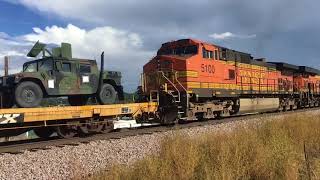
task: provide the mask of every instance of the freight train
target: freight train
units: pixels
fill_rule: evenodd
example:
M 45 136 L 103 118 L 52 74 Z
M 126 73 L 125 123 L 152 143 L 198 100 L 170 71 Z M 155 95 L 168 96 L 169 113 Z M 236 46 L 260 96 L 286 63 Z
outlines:
M 154 101 L 160 99 L 157 97 L 172 97 L 169 102 L 173 101 L 172 106 L 176 105 L 177 108 L 167 107 L 165 111 L 171 111 L 172 116 L 166 121 L 173 121 L 177 118 L 173 115 L 178 113 L 178 119 L 185 121 L 189 121 L 214 118 L 246 113 L 282 110 L 293 110 L 298 108 L 319 106 L 320 98 L 320 71 L 311 67 L 294 65 L 283 62 L 267 62 L 266 59 L 254 59 L 250 54 L 237 51 L 205 42 L 192 39 L 182 39 L 180 40 L 164 43 L 158 51 L 156 56 L 149 61 L 143 68 L 142 83 L 142 90 L 145 94 L 147 99 Z M 167 94 L 166 96 L 159 94 L 159 88 Z
M 164 43 L 158 51 L 156 56 L 144 65 L 141 77 L 141 85 L 138 89 L 137 103 L 125 104 L 98 105 L 55 107 L 21 108 L 0 109 L 0 137 L 13 136 L 32 130 L 40 137 L 47 138 L 54 133 L 63 138 L 68 138 L 78 135 L 108 131 L 115 128 L 115 123 L 124 116 L 133 118 L 136 123 L 159 123 L 163 125 L 174 124 L 178 120 L 184 122 L 219 118 L 233 115 L 274 111 L 284 111 L 319 106 L 320 100 L 320 71 L 311 67 L 294 65 L 283 62 L 269 62 L 264 59 L 254 59 L 250 54 L 237 51 L 205 42 L 192 39 L 183 39 L 175 41 Z M 121 124 L 117 127 L 137 127 L 129 121 L 121 121 L 128 125 Z M 101 57 L 103 63 L 103 53 Z M 87 66 L 92 68 L 95 66 Z

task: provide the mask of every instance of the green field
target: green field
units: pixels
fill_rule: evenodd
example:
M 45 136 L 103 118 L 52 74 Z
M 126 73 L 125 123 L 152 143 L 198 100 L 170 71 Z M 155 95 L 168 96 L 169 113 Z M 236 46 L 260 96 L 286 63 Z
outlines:
M 218 132 L 205 134 L 199 137 L 194 138 L 186 137 L 180 134 L 165 139 L 162 143 L 161 149 L 158 155 L 151 156 L 135 163 L 129 167 L 118 165 L 113 166 L 110 170 L 104 171 L 93 176 L 93 179 L 311 179 L 320 179 L 320 117 L 316 117 L 311 115 L 289 116 L 281 120 L 266 121 L 260 125 L 251 125 L 236 129 L 230 132 Z

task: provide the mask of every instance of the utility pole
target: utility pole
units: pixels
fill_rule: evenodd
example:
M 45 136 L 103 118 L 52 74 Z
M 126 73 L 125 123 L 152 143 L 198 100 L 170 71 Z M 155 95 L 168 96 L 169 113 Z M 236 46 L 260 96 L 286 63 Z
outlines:
M 10 57 L 6 56 L 4 58 L 4 75 L 7 76 L 8 74 L 8 70 L 9 64 L 8 66 L 9 62 L 9 58 Z

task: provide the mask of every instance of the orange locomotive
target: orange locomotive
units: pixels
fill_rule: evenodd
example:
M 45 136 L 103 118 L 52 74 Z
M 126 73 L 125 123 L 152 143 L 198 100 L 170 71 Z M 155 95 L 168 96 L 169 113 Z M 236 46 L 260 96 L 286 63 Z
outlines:
M 297 66 L 279 62 L 268 62 L 264 59 L 255 59 L 249 54 L 229 49 L 212 44 L 192 39 L 183 39 L 181 40 L 164 43 L 158 51 L 156 56 L 143 67 L 142 86 L 143 93 L 151 100 L 159 100 L 159 96 L 164 92 L 172 97 L 172 102 L 178 106 L 177 112 L 179 119 L 184 120 L 210 119 L 219 116 L 227 116 L 233 114 L 295 109 L 299 107 L 319 106 L 319 101 L 320 89 L 319 85 L 320 79 L 318 70 L 303 66 Z

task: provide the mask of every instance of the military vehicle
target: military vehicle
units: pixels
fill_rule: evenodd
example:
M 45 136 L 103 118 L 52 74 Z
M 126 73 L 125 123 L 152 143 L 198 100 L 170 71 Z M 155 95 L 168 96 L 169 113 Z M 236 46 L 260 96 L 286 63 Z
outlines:
M 101 63 L 100 72 L 95 60 L 73 58 L 71 44 L 65 43 L 61 43 L 61 47 L 52 48 L 51 52 L 46 48 L 46 44 L 37 42 L 26 56 L 35 58 L 42 52 L 42 58 L 24 63 L 22 72 L 2 77 L 0 77 L 0 87 L 2 107 L 7 108 L 11 107 L 15 104 L 19 107 L 23 107 L 27 108 L 40 106 L 43 98 L 54 97 L 68 97 L 69 105 L 78 106 L 85 105 L 90 97 L 96 99 L 99 104 L 110 104 L 115 103 L 116 99 L 123 100 L 123 89 L 121 85 L 121 73 L 114 71 L 104 71 L 104 52 L 101 56 Z

